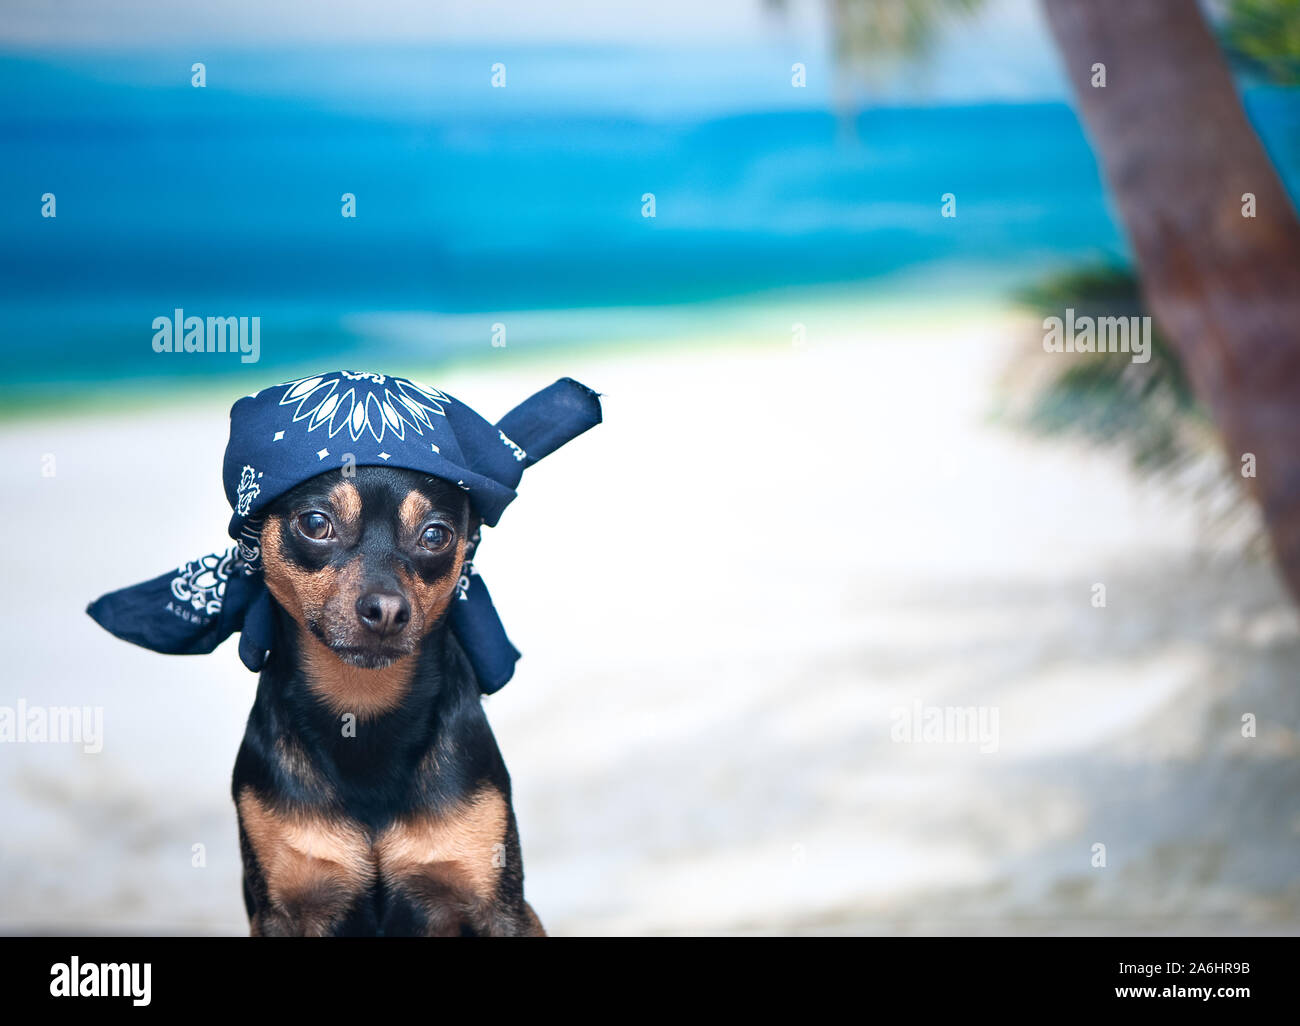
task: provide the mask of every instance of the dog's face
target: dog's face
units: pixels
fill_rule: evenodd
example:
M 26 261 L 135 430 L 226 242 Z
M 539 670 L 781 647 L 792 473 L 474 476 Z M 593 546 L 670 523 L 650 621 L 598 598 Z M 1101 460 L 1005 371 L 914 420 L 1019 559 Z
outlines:
M 477 522 L 472 519 L 468 498 L 458 486 L 410 471 L 380 467 L 360 467 L 352 477 L 333 471 L 303 483 L 270 506 L 262 530 L 262 556 L 266 583 L 273 596 L 300 626 L 345 664 L 364 669 L 381 669 L 415 652 L 426 634 L 445 616 L 460 575 L 467 539 Z

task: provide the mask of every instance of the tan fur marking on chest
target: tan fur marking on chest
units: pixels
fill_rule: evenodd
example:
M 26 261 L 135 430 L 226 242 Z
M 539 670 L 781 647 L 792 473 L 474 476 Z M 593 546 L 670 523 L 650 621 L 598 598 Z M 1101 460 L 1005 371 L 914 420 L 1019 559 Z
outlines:
M 264 878 L 272 906 L 290 913 L 305 933 L 324 933 L 345 913 L 355 899 L 372 885 L 376 871 L 368 838 L 361 826 L 352 821 L 304 812 L 285 812 L 272 808 L 249 789 L 242 790 L 237 803 L 241 821 Z
M 396 882 L 412 878 L 437 878 L 480 899 L 488 899 L 494 894 L 500 873 L 507 819 L 507 809 L 502 794 L 492 789 L 485 789 L 457 809 L 439 815 L 423 814 L 400 820 L 385 828 L 375 843 L 380 874 Z

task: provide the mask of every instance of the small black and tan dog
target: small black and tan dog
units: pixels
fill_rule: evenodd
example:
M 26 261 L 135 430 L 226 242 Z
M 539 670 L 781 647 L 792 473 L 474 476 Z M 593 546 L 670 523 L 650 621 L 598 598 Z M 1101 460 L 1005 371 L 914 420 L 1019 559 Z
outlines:
M 244 868 L 244 893 L 253 935 L 545 935 L 541 923 L 524 898 L 522 860 L 506 767 L 484 714 L 474 673 L 446 621 L 469 541 L 479 528 L 466 494 L 454 484 L 407 470 L 361 466 L 350 476 L 333 471 L 302 483 L 269 507 L 260 536 L 265 580 L 276 606 L 276 643 L 263 671 L 233 775 Z

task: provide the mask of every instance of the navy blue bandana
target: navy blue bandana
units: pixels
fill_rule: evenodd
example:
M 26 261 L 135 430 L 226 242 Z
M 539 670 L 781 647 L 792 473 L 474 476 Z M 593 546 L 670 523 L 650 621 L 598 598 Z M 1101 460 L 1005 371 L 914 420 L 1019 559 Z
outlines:
M 523 470 L 602 420 L 598 394 L 572 379 L 562 379 L 523 402 L 494 425 L 448 394 L 404 379 L 380 374 L 339 371 L 270 387 L 234 403 L 223 472 L 225 493 L 233 511 L 228 531 L 237 544 L 223 553 L 201 557 L 149 581 L 105 595 L 89 606 L 88 613 L 103 627 L 120 638 L 165 654 L 208 654 L 235 631 L 241 632 L 239 655 L 249 670 L 259 671 L 265 663 L 274 640 L 273 605 L 259 564 L 262 514 L 276 499 L 307 479 L 344 466 L 388 466 L 417 471 L 455 483 L 467 492 L 475 512 L 490 527 L 514 498 Z M 469 541 L 449 623 L 469 658 L 484 693 L 495 692 L 511 678 L 519 654 L 508 639 L 472 559 L 479 540 L 477 532 Z

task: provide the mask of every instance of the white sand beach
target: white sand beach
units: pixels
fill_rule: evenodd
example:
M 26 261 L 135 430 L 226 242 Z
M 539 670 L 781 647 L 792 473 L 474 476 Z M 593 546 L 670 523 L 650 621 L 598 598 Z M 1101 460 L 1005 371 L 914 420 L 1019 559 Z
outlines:
M 1300 922 L 1300 620 L 1268 562 L 1207 536 L 1184 494 L 1134 475 L 1121 454 L 1014 433 L 990 422 L 994 383 L 1012 352 L 1018 323 L 1012 312 L 884 310 L 820 317 L 815 307 L 718 344 L 711 335 L 629 350 L 536 355 L 509 349 L 445 374 L 398 366 L 493 416 L 563 374 L 604 392 L 605 423 L 535 469 L 499 528 L 487 533 L 478 563 L 523 659 L 515 679 L 487 704 L 513 779 L 530 898 L 551 934 L 826 933 L 1297 933 Z M 11 931 L 246 933 L 230 773 L 256 683 L 229 642 L 211 657 L 162 657 L 111 638 L 82 612 L 93 597 L 227 545 L 220 471 L 231 394 L 142 410 L 0 422 L 7 537 L 0 605 L 6 640 L 0 704 L 103 706 L 103 752 L 62 744 L 0 744 L 0 930 Z M 894 711 L 919 706 L 997 710 L 997 745 L 896 742 Z M 802 345 L 789 342 L 792 320 L 808 327 Z M 1256 716 L 1257 737 L 1242 737 L 1242 715 Z M 1094 583 L 1106 584 L 1106 608 L 1091 604 Z M 55 454 L 56 476 L 41 476 L 45 453 Z

